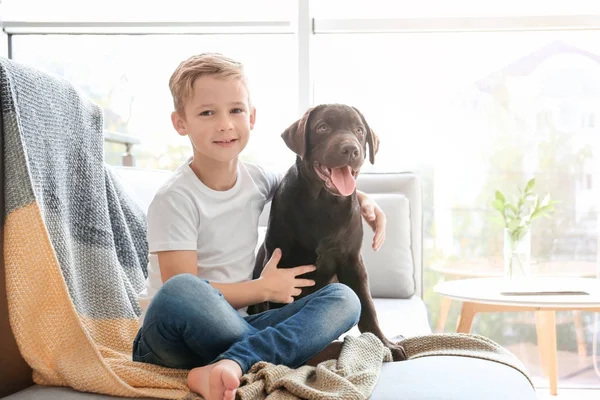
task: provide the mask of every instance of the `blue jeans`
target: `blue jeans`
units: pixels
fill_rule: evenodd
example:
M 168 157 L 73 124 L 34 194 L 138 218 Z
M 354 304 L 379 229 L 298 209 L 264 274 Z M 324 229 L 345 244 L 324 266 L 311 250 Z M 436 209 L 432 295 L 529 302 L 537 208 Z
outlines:
M 172 368 L 189 369 L 210 364 L 222 359 L 229 359 L 237 362 L 245 374 L 255 362 L 263 361 L 295 368 L 301 365 L 359 322 L 361 307 L 359 299 L 349 287 L 339 283 L 330 284 L 316 292 L 281 308 L 249 316 L 241 316 L 225 299 L 221 293 L 206 281 L 190 274 L 180 274 L 169 279 L 157 293 L 149 306 L 143 323 L 133 343 L 133 360 Z

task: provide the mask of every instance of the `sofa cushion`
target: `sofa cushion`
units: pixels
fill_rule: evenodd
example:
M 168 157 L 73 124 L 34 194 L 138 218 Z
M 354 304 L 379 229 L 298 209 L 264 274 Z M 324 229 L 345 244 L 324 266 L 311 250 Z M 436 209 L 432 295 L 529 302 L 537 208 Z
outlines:
M 378 383 L 375 387 L 370 400 L 481 400 L 536 400 L 537 396 L 535 391 L 525 376 L 518 370 L 500 363 L 469 357 L 447 356 L 429 356 L 401 362 L 383 364 Z
M 130 195 L 142 209 L 146 214 L 150 204 L 158 190 L 163 184 L 173 173 L 167 170 L 154 170 L 132 167 L 118 167 L 111 167 L 117 174 Z
M 382 298 L 396 298 L 407 299 L 415 294 L 414 265 L 411 248 L 411 234 L 410 205 L 408 199 L 402 194 L 380 194 L 376 193 L 369 196 L 382 208 L 387 217 L 386 239 L 381 248 L 376 253 L 372 248 L 374 233 L 371 227 L 363 219 L 363 237 L 362 256 L 368 272 L 371 291 L 373 297 Z
M 536 400 L 536 393 L 522 373 L 511 367 L 495 362 L 475 358 L 450 356 L 431 356 L 400 362 L 384 363 L 378 381 L 370 398 L 372 400 L 483 400 Z M 36 385 L 4 399 L 8 400 L 80 400 L 125 399 L 114 397 L 77 392 L 68 388 L 50 388 Z
M 408 199 L 409 207 L 410 229 L 410 237 L 411 241 L 410 245 L 414 268 L 413 274 L 415 295 L 422 297 L 423 293 L 422 270 L 423 266 L 422 257 L 423 227 L 423 220 L 421 179 L 419 175 L 411 172 L 403 172 L 401 173 L 361 173 L 357 180 L 357 189 L 369 194 L 370 196 L 375 197 L 380 194 L 396 194 L 404 196 Z
M 410 337 L 431 334 L 432 332 L 429 322 L 427 309 L 422 299 L 416 296 L 406 299 L 380 298 L 374 298 L 374 302 L 377 314 L 379 325 L 387 338 L 394 338 L 399 336 Z M 360 331 L 356 325 L 342 337 L 348 334 L 355 336 L 360 336 Z

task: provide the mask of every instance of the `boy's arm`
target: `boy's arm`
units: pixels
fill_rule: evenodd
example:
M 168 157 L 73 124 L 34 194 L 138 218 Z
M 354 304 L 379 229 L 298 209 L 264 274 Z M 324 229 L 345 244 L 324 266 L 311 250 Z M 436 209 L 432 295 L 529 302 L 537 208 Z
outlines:
M 356 193 L 361 209 L 362 216 L 371 227 L 375 233 L 372 246 L 375 251 L 379 250 L 385 239 L 386 217 L 381 208 L 363 192 L 357 190 Z
M 293 297 L 301 294 L 303 287 L 313 286 L 316 281 L 307 279 L 297 278 L 297 276 L 312 272 L 317 268 L 313 265 L 305 265 L 292 268 L 278 269 L 277 265 L 281 258 L 281 251 L 277 248 L 273 255 L 266 265 L 260 278 L 253 280 L 236 283 L 223 283 L 209 282 L 212 286 L 220 291 L 226 300 L 234 309 L 238 309 L 266 301 L 274 301 L 280 303 L 289 303 L 294 301 Z M 196 251 L 185 251 L 169 251 L 157 253 L 163 282 L 165 282 L 173 276 L 182 273 L 190 273 L 197 275 Z
M 266 291 L 262 282 L 257 280 L 252 280 L 238 283 L 220 283 L 210 282 L 210 284 L 221 292 L 229 304 L 235 309 L 242 308 L 254 304 L 266 301 Z M 163 283 L 172 277 L 178 274 L 187 273 L 197 276 L 197 251 L 185 250 L 180 251 L 163 251 L 157 253 L 159 261 L 161 276 Z
M 162 251 L 157 253 L 162 282 L 164 283 L 172 277 L 179 274 L 188 273 L 197 276 L 197 255 L 195 250 L 177 250 L 175 251 Z

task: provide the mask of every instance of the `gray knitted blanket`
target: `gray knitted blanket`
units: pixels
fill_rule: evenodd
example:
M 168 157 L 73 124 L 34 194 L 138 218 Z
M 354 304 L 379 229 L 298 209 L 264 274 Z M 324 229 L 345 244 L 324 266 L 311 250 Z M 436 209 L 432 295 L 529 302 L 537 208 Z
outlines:
M 5 184 L 5 217 L 12 212 L 36 201 L 39 206 L 75 308 L 80 314 L 94 318 L 135 317 L 140 311 L 137 304 L 137 294 L 144 284 L 147 259 L 146 226 L 143 214 L 127 196 L 103 161 L 103 111 L 96 105 L 88 101 L 68 83 L 59 79 L 49 79 L 39 72 L 26 68 L 17 68 L 14 62 L 2 60 L 2 101 L 4 136 Z

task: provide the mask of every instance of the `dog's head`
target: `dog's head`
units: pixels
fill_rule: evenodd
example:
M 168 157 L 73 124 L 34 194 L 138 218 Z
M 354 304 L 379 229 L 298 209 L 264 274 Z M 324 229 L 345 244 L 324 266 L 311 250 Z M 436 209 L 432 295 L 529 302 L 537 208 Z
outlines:
M 355 180 L 366 157 L 367 147 L 369 145 L 369 160 L 373 165 L 379 145 L 379 139 L 371 129 L 361 112 L 353 107 L 340 104 L 323 104 L 310 109 L 304 114 L 302 118 L 295 122 L 283 132 L 282 137 L 288 147 L 293 151 L 306 163 L 310 165 L 311 169 L 322 182 L 326 189 L 333 194 L 345 196 L 351 195 L 355 189 Z

